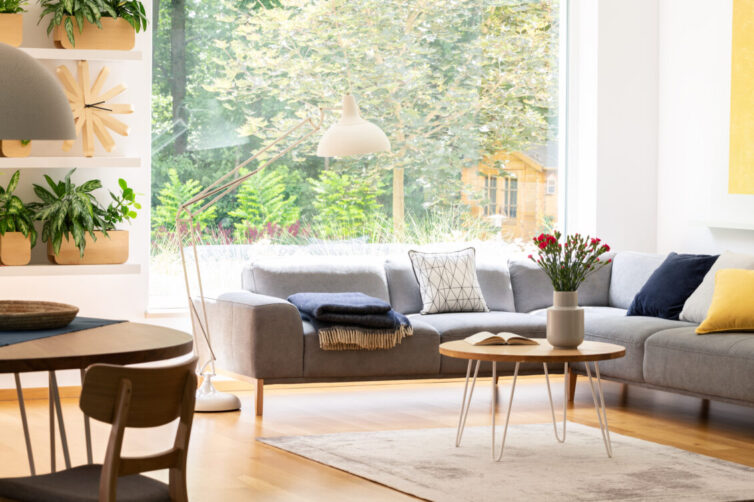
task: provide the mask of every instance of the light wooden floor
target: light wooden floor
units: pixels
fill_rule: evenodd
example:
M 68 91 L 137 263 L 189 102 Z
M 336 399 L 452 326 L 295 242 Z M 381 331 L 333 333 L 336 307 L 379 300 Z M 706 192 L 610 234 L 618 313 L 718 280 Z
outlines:
M 291 501 L 416 500 L 388 488 L 255 442 L 255 436 L 268 436 L 436 427 L 455 427 L 463 386 L 462 381 L 440 381 L 272 386 L 266 387 L 264 419 L 256 419 L 252 413 L 252 394 L 240 392 L 244 408 L 240 413 L 196 414 L 189 461 L 189 494 L 194 501 Z M 612 431 L 754 466 L 754 409 L 716 403 L 706 406 L 701 400 L 612 383 L 605 385 L 609 419 Z M 27 475 L 27 468 L 22 432 L 16 402 L 3 400 L 0 404 L 0 476 Z M 519 381 L 511 421 L 515 423 L 547 422 L 551 419 L 542 377 L 526 377 Z M 37 465 L 41 471 L 49 470 L 47 404 L 45 400 L 28 400 L 27 405 L 31 420 Z M 138 455 L 167 446 L 172 439 L 173 428 L 132 431 L 126 436 L 125 451 Z M 64 399 L 65 415 L 74 464 L 83 463 L 85 459 L 81 417 L 74 399 Z M 580 378 L 575 405 L 568 411 L 570 420 L 596 427 L 596 418 L 588 388 Z M 479 383 L 469 418 L 469 425 L 484 425 L 489 423 L 489 378 Z M 101 458 L 107 436 L 107 427 L 94 425 L 95 450 Z M 557 407 L 562 403 L 562 378 L 555 377 L 554 391 Z M 509 379 L 504 379 L 500 397 L 507 396 Z

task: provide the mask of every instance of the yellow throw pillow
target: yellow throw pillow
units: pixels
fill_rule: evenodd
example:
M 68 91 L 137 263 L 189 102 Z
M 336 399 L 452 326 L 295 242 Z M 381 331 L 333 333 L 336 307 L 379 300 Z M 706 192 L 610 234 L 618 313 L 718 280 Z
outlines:
M 698 334 L 735 331 L 754 331 L 754 270 L 732 269 L 723 269 L 716 272 L 713 298 L 706 318 L 696 330 Z

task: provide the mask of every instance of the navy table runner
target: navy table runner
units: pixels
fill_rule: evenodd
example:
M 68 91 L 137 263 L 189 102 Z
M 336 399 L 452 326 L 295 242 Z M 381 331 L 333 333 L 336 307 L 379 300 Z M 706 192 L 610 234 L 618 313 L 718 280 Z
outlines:
M 83 317 L 76 317 L 68 326 L 61 328 L 46 330 L 20 331 L 0 331 L 0 347 L 48 337 L 110 325 L 125 322 L 124 320 L 113 320 Z

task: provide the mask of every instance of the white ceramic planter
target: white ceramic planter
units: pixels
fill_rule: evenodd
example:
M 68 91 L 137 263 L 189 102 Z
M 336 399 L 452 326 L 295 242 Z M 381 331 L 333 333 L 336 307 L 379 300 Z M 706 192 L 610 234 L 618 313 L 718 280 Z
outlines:
M 578 307 L 578 293 L 575 291 L 555 291 L 553 295 L 553 306 L 547 310 L 547 341 L 553 346 L 557 348 L 570 349 L 578 347 L 583 342 L 584 336 L 584 312 L 583 308 Z

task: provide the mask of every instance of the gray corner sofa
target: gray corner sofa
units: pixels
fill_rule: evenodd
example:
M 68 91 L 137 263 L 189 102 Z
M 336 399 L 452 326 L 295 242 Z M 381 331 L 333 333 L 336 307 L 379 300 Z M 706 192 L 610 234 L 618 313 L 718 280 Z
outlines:
M 429 378 L 465 375 L 467 362 L 439 355 L 439 343 L 459 339 L 482 330 L 515 332 L 532 337 L 546 337 L 546 308 L 552 304 L 552 288 L 545 274 L 529 261 L 477 260 L 477 276 L 490 312 L 420 315 L 421 303 L 418 285 L 407 257 L 390 258 L 333 256 L 329 257 L 289 257 L 252 263 L 243 270 L 242 290 L 221 294 L 206 301 L 213 345 L 220 368 L 235 376 L 257 382 L 256 413 L 262 415 L 263 383 L 380 379 Z M 695 334 L 695 324 L 649 317 L 629 317 L 624 315 L 634 296 L 666 256 L 621 251 L 613 256 L 613 263 L 591 275 L 579 290 L 579 304 L 585 307 L 585 339 L 619 344 L 626 347 L 626 357 L 599 364 L 604 378 L 750 406 L 754 405 L 754 333 Z M 302 322 L 296 308 L 285 300 L 290 294 L 305 291 L 357 291 L 389 301 L 394 309 L 410 316 L 415 333 L 394 349 L 373 351 L 321 351 L 316 333 L 310 324 Z M 541 365 L 522 367 L 522 371 L 540 372 Z M 512 371 L 512 367 L 501 367 L 501 372 Z

